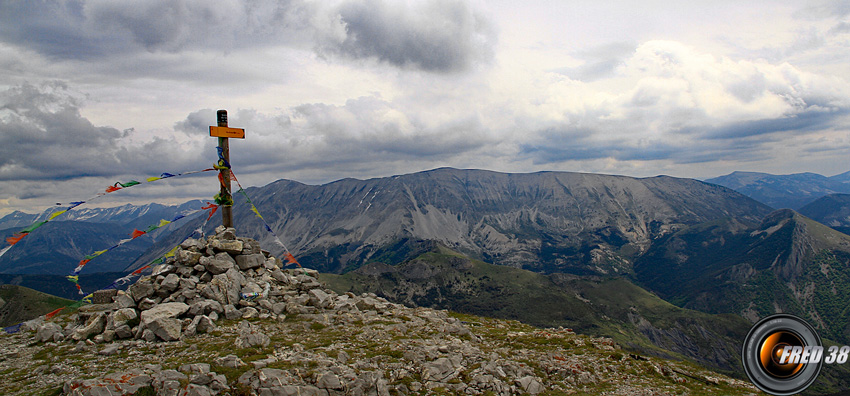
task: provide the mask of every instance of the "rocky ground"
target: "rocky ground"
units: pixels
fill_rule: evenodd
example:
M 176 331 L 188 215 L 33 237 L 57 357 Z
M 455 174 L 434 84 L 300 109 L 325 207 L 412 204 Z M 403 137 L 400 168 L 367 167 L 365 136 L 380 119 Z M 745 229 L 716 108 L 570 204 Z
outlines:
M 187 240 L 169 262 L 106 303 L 86 306 L 71 314 L 26 324 L 20 333 L 0 336 L 0 394 L 17 395 L 360 395 L 457 394 L 482 395 L 544 394 L 674 395 L 689 394 L 743 395 L 757 393 L 748 382 L 724 377 L 693 365 L 630 354 L 608 339 L 578 335 L 567 329 L 540 329 L 513 322 L 396 305 L 374 295 L 337 294 L 325 288 L 308 269 L 282 270 L 278 261 L 249 239 L 236 237 L 234 231 L 221 229 L 207 240 Z

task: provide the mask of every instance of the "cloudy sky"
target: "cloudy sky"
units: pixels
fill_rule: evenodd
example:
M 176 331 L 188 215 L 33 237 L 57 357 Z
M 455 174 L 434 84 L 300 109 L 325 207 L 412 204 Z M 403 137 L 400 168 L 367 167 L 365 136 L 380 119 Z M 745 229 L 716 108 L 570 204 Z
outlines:
M 228 109 L 231 126 L 246 128 L 247 139 L 231 141 L 232 164 L 243 185 L 264 185 L 282 177 L 315 185 L 346 177 L 371 178 L 449 166 L 515 172 L 547 170 L 594 172 L 635 176 L 670 175 L 703 179 L 739 170 L 779 173 L 814 172 L 830 176 L 850 169 L 850 1 L 671 1 L 257 0 L 0 0 L 0 215 L 13 210 L 37 211 L 53 203 L 86 199 L 115 182 L 207 168 L 215 159 L 215 139 L 207 136 L 217 109 Z M 211 197 L 218 186 L 213 174 L 171 179 L 113 194 L 102 203 L 159 201 L 172 202 Z

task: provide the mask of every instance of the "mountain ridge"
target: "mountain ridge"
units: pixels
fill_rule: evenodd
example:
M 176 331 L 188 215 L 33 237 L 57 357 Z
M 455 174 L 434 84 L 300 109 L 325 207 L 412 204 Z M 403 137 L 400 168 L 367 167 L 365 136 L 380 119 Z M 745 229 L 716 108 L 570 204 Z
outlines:
M 361 266 L 381 247 L 404 239 L 437 240 L 451 248 L 497 264 L 548 272 L 614 273 L 631 271 L 629 261 L 659 235 L 681 226 L 723 217 L 734 217 L 748 223 L 756 223 L 770 211 L 768 207 L 727 188 L 695 180 L 662 176 L 647 178 L 563 172 L 544 172 L 521 174 L 442 168 L 435 170 L 368 180 L 344 179 L 318 186 L 284 180 L 246 190 L 268 223 L 302 261 L 325 272 L 340 272 Z M 251 214 L 248 207 L 238 200 L 234 210 L 249 234 L 269 245 L 272 237 L 265 232 L 262 223 Z
M 850 193 L 850 172 L 843 173 L 829 177 L 810 172 L 780 175 L 758 172 L 735 171 L 729 174 L 704 180 L 707 182 L 724 186 L 739 192 L 776 209 L 788 208 L 796 210 L 821 197 L 836 193 Z
M 812 322 L 823 335 L 844 343 L 850 342 L 850 330 L 846 326 L 850 318 L 843 308 L 850 303 L 844 290 L 850 288 L 850 237 L 788 209 L 772 212 L 758 227 L 743 227 L 730 222 L 716 222 L 690 227 L 664 237 L 635 263 L 636 277 L 640 284 L 677 305 L 710 313 L 736 313 L 752 321 L 777 312 L 793 313 Z
M 820 198 L 799 209 L 799 213 L 846 234 L 850 234 L 850 194 L 831 194 Z

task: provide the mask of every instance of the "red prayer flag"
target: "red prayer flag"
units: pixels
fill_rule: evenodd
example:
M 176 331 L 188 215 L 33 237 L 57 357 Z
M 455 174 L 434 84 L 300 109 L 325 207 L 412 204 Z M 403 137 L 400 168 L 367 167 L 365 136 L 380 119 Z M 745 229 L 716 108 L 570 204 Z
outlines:
M 145 234 L 146 233 L 145 231 L 141 231 L 135 228 L 131 235 L 132 239 L 134 239 Z
M 290 252 L 286 252 L 284 256 L 284 257 L 287 262 L 287 264 L 296 264 L 300 266 L 300 265 L 295 258 Z
M 208 216 L 207 220 L 208 220 L 214 215 L 217 210 L 219 206 L 211 203 L 207 201 L 207 206 L 202 207 L 201 209 L 204 210 L 211 210 Z
M 121 187 L 111 186 L 109 186 L 105 191 L 107 192 L 105 193 L 110 193 L 121 189 Z
M 45 315 L 45 319 L 50 319 L 60 312 L 60 311 L 64 309 L 64 307 L 61 307 Z
M 22 234 L 17 234 L 14 236 L 8 237 L 6 238 L 6 242 L 10 245 L 14 245 L 20 241 L 23 237 L 27 235 L 26 233 L 20 233 Z
M 131 274 L 133 276 L 141 274 L 142 271 L 149 268 L 149 265 L 146 265 L 138 269 Z

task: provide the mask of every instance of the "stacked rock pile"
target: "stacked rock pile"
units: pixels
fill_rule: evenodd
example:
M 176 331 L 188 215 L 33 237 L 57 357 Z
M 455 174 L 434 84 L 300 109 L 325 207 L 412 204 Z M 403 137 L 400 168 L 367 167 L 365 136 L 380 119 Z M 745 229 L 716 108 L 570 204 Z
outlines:
M 234 229 L 219 227 L 214 235 L 205 240 L 191 239 L 184 241 L 166 263 L 155 268 L 152 275 L 143 277 L 125 291 L 116 293 L 111 304 L 95 304 L 83 307 L 77 313 L 77 320 L 63 329 L 51 322 L 37 327 L 37 340 L 42 341 L 60 341 L 67 338 L 76 341 L 91 339 L 96 343 L 132 338 L 150 341 L 177 341 L 182 336 L 191 336 L 198 332 L 204 333 L 214 329 L 219 318 L 233 319 L 244 318 L 279 318 L 288 309 L 294 313 L 312 313 L 333 303 L 333 296 L 320 288 L 316 271 L 307 269 L 282 270 L 280 261 L 261 248 L 258 242 L 249 238 L 237 237 Z M 287 304 L 287 300 L 294 297 L 298 300 Z

